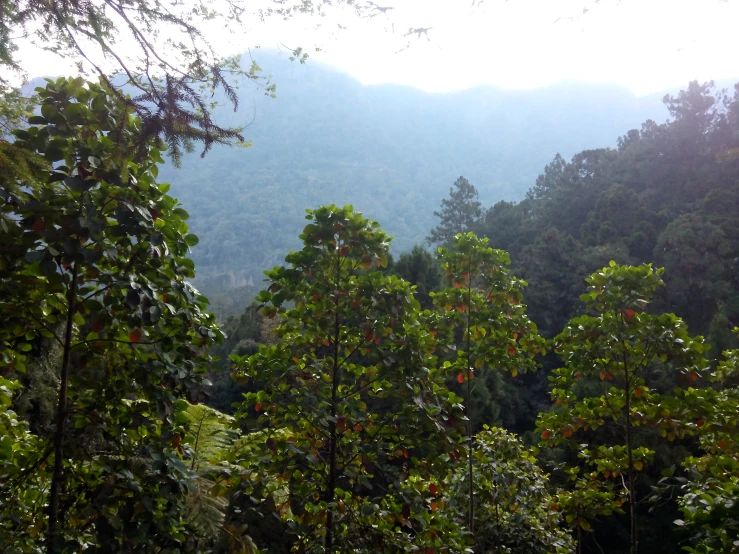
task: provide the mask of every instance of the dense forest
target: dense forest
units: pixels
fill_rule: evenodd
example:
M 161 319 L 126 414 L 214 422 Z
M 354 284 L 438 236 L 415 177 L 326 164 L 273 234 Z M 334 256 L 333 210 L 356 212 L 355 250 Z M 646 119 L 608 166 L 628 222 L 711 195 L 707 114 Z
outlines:
M 502 201 L 485 210 L 473 185 L 464 177 L 457 178 L 436 214 L 441 221 L 428 235 L 429 242 L 452 246 L 458 233 L 474 232 L 495 247 L 511 253 L 511 269 L 529 282 L 525 290 L 527 311 L 543 337 L 553 338 L 586 308 L 582 298 L 585 279 L 611 261 L 634 266 L 652 262 L 665 268 L 665 287 L 653 287 L 650 310 L 677 314 L 693 332 L 706 336 L 702 352 L 708 367 L 721 361 L 723 352 L 738 345 L 732 329 L 739 324 L 738 238 L 739 208 L 737 139 L 738 95 L 733 96 L 707 84 L 692 83 L 684 92 L 664 99 L 673 119 L 661 126 L 650 121 L 619 139 L 617 149 L 585 150 L 568 162 L 556 155 L 521 203 Z M 548 377 L 563 361 L 553 353 L 539 360 L 545 370 L 516 376 L 494 371 L 485 372 L 470 398 L 476 432 L 486 423 L 501 426 L 536 444 L 551 410 L 552 385 Z M 433 309 L 435 295 L 442 291 L 445 282 L 440 260 L 421 244 L 390 260 L 385 273 L 402 277 L 416 286 L 416 296 L 423 308 Z M 260 345 L 275 342 L 272 319 L 262 317 L 256 303 L 239 316 L 230 318 L 224 326 L 229 338 L 215 349 L 223 360 L 230 352 L 242 356 L 257 352 Z M 662 508 L 656 513 L 654 504 L 642 503 L 639 508 L 648 518 L 641 543 L 648 552 L 679 552 L 686 539 L 675 531 L 673 521 L 679 518 L 678 505 L 657 495 Z M 674 436 L 661 450 L 640 484 L 641 494 L 649 496 L 667 471 L 694 449 Z M 593 537 L 583 539 L 584 551 L 625 552 L 628 548 L 627 527 L 605 521 L 592 527 Z M 233 381 L 215 376 L 210 404 L 228 413 L 252 385 L 234 386 Z M 540 459 L 566 487 L 560 451 L 554 458 L 543 452 Z M 673 384 L 684 387 L 693 385 L 694 374 L 685 367 Z M 663 392 L 673 393 L 663 375 L 654 383 Z M 460 395 L 465 387 L 454 382 L 447 384 Z M 689 163 L 690 172 L 679 165 Z
M 226 106 L 242 118 L 234 77 L 275 92 L 256 63 L 247 69 L 216 55 L 193 22 L 238 22 L 242 12 L 147 4 L 42 4 L 0 2 L 0 68 L 19 69 L 12 29 L 41 29 L 50 49 L 89 61 L 89 41 L 119 63 L 117 75 L 95 66 L 99 79 L 47 78 L 30 94 L 0 78 L 0 549 L 8 553 L 389 553 L 541 554 L 736 553 L 739 542 L 739 83 L 730 92 L 696 82 L 662 100 L 671 118 L 662 124 L 648 119 L 638 130 L 616 129 L 641 111 L 632 97 L 607 129 L 594 121 L 603 111 L 604 96 L 581 99 L 565 87 L 529 93 L 530 119 L 520 117 L 517 94 L 483 89 L 428 98 L 415 91 L 383 87 L 365 90 L 339 75 L 334 88 L 345 104 L 324 96 L 325 85 L 302 80 L 290 109 L 256 134 L 252 172 L 228 161 L 243 154 L 244 128 L 222 126 Z M 140 63 L 132 70 L 121 56 L 113 16 L 133 36 Z M 327 7 L 329 0 L 302 0 L 297 8 L 277 0 L 262 18 Z M 215 306 L 199 290 L 201 277 L 206 288 L 231 287 Z M 148 40 L 154 25 L 185 33 L 181 41 L 163 32 L 161 43 Z M 443 133 L 424 122 L 429 116 L 460 125 Z M 262 290 L 251 296 L 248 278 L 265 269 Z M 394 238 L 370 216 L 382 206 Z M 375 17 L 380 6 L 357 4 L 357 15 Z M 603 129 L 622 135 L 613 149 Z M 584 118 L 573 127 L 562 124 L 574 114 Z M 165 60 L 162 45 L 182 56 Z M 323 100 L 324 112 L 305 108 Z M 201 160 L 187 156 L 200 145 Z
M 736 508 L 739 353 L 731 329 L 737 322 L 736 242 L 739 98 L 696 83 L 665 101 L 674 118 L 661 126 L 651 122 L 621 138 L 617 150 L 584 151 L 568 163 L 556 156 L 524 200 L 484 210 L 469 179 L 457 178 L 436 214 L 440 222 L 428 235 L 438 246 L 434 255 L 421 246 L 393 259 L 388 235 L 351 206 L 308 209 L 298 248 L 267 274 L 267 286 L 243 313 L 220 325 L 190 281 L 196 276 L 188 252 L 199 242 L 187 225 L 188 214 L 157 179 L 165 144 L 154 135 L 142 142 L 139 121 L 106 85 L 59 79 L 37 90 L 40 108 L 3 148 L 2 354 L 3 358 L 0 458 L 0 535 L 7 551 L 308 552 L 734 552 L 739 541 Z

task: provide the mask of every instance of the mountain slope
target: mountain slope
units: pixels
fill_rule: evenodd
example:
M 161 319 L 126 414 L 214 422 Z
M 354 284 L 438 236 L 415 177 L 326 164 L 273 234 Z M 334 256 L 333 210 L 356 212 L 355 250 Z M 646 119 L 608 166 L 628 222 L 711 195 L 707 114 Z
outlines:
M 668 115 L 657 95 L 639 98 L 617 86 L 564 84 L 530 91 L 507 91 L 491 87 L 478 87 L 463 92 L 432 94 L 399 85 L 363 86 L 348 76 L 314 61 L 303 66 L 264 52 L 258 60 L 273 75 L 278 87 L 278 99 L 265 98 L 261 90 L 242 90 L 242 106 L 237 114 L 220 111 L 218 115 L 238 125 L 253 120 L 245 135 L 254 142 L 251 148 L 217 147 L 202 160 L 196 154 L 185 157 L 181 168 L 164 167 L 159 179 L 173 183 L 173 190 L 191 214 L 191 228 L 202 239 L 193 252 L 198 270 L 197 285 L 208 294 L 235 287 L 259 287 L 263 270 L 281 261 L 287 251 L 297 244 L 305 209 L 327 203 L 350 204 L 380 223 L 394 238 L 394 252 L 400 252 L 423 240 L 435 222 L 433 213 L 458 175 L 465 175 L 478 189 L 484 206 L 501 199 L 519 199 L 557 152 L 568 158 L 582 149 L 615 146 L 617 137 L 650 118 L 663 122 Z

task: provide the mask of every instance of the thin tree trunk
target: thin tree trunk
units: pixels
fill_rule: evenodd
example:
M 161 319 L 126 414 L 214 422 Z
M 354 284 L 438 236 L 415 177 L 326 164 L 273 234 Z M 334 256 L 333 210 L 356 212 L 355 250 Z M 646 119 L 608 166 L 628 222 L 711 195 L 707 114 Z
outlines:
M 339 286 L 341 267 L 340 248 L 338 243 L 336 247 L 337 257 L 337 271 L 335 293 L 335 297 L 333 366 L 331 406 L 331 418 L 329 422 L 330 442 L 330 456 L 327 492 L 326 496 L 328 505 L 327 510 L 325 546 L 326 554 L 331 554 L 333 550 L 333 527 L 334 511 L 332 505 L 335 499 L 336 477 L 337 423 L 336 419 L 337 413 L 336 409 L 338 388 L 340 379 L 338 358 L 339 348 L 339 334 L 340 330 L 339 319 Z
M 76 308 L 76 300 L 78 280 L 78 268 L 77 263 L 73 261 L 71 286 L 68 292 L 66 325 L 60 381 L 60 386 L 56 422 L 56 432 L 54 438 L 54 466 L 49 501 L 49 512 L 46 549 L 48 554 L 54 554 L 58 530 L 59 503 L 60 491 L 63 475 L 64 440 L 67 411 L 67 396 L 69 365 L 72 337 L 73 319 Z
M 474 534 L 474 501 L 473 478 L 473 449 L 471 391 L 471 351 L 470 353 L 471 344 L 471 266 L 468 270 L 468 287 L 467 310 L 467 390 L 467 398 L 466 407 L 468 422 L 468 450 L 469 476 L 469 515 L 468 528 L 470 533 Z
M 626 418 L 626 441 L 628 461 L 628 481 L 629 495 L 630 517 L 630 533 L 631 541 L 630 550 L 631 554 L 637 554 L 638 549 L 637 526 L 637 520 L 635 482 L 635 470 L 633 460 L 632 446 L 631 427 L 629 377 L 628 372 L 626 372 Z
M 495 547 L 496 554 L 500 554 L 500 541 L 501 529 L 499 509 L 499 504 L 497 500 L 497 485 L 494 485 L 495 492 L 494 496 L 496 519 Z
M 630 516 L 630 554 L 637 554 L 638 550 L 637 521 L 637 510 L 635 484 L 635 478 L 636 474 L 633 459 L 631 413 L 631 377 L 628 367 L 628 363 L 625 346 L 622 343 L 622 356 L 625 380 L 625 433 L 628 464 L 628 484 Z M 623 315 L 620 315 L 620 324 L 622 331 L 624 328 Z

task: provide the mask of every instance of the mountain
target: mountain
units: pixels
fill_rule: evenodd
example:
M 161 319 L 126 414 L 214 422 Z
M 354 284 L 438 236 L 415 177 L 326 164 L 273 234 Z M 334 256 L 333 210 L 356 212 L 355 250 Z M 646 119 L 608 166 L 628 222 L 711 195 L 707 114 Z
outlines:
M 484 206 L 502 199 L 520 199 L 546 165 L 559 152 L 566 158 L 585 148 L 616 146 L 616 138 L 650 118 L 661 121 L 668 117 L 658 95 L 638 98 L 625 88 L 609 85 L 561 84 L 537 90 L 515 91 L 483 86 L 460 92 L 433 94 L 400 85 L 366 86 L 329 66 L 310 60 L 304 66 L 269 52 L 260 52 L 258 61 L 277 85 L 277 99 L 266 97 L 263 90 L 248 84 L 241 90 L 241 107 L 235 115 L 227 106 L 218 109 L 219 120 L 248 125 L 245 135 L 254 142 L 250 148 L 216 147 L 202 159 L 195 153 L 185 157 L 180 168 L 165 166 L 159 180 L 172 183 L 172 192 L 191 214 L 191 229 L 201 238 L 193 253 L 198 273 L 197 286 L 211 296 L 239 287 L 244 300 L 261 286 L 262 271 L 280 262 L 288 251 L 297 245 L 305 209 L 328 203 L 352 204 L 366 215 L 379 221 L 387 232 L 395 237 L 393 249 L 396 254 L 423 240 L 435 223 L 434 212 L 456 178 L 462 174 L 478 188 Z

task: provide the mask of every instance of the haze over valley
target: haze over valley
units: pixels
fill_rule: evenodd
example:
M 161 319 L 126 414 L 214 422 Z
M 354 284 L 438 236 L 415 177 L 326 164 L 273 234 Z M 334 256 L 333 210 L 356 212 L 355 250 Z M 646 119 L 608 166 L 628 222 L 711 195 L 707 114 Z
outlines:
M 173 192 L 191 213 L 190 225 L 201 241 L 192 252 L 198 268 L 196 284 L 208 294 L 246 286 L 243 295 L 255 294 L 261 284 L 264 270 L 276 265 L 290 249 L 297 247 L 306 207 L 349 203 L 366 216 L 379 221 L 394 239 L 392 249 L 395 255 L 423 242 L 437 221 L 433 214 L 457 177 L 464 175 L 478 190 L 485 208 L 500 200 L 520 200 L 557 153 L 568 159 L 580 150 L 616 146 L 617 138 L 651 118 L 659 123 L 669 118 L 660 93 L 638 97 L 623 86 L 580 83 L 563 83 L 535 90 L 508 90 L 482 85 L 466 91 L 433 94 L 409 87 L 389 84 L 365 86 L 344 73 L 313 59 L 301 65 L 273 52 L 259 51 L 254 57 L 277 85 L 277 98 L 266 97 L 262 89 L 246 84 L 236 117 L 227 106 L 220 109 L 219 117 L 235 124 L 250 123 L 244 134 L 254 144 L 248 148 L 215 146 L 203 160 L 195 153 L 185 157 L 179 170 L 167 163 L 159 177 L 173 184 Z

